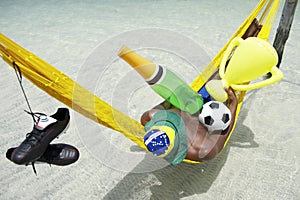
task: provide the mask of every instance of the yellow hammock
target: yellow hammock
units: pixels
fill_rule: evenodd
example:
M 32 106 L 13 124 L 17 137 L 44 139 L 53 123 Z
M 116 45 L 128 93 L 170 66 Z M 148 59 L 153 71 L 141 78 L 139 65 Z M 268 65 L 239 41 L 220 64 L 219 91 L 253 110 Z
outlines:
M 114 108 L 81 86 L 57 69 L 20 46 L 2 34 L 0 32 L 0 53 L 3 60 L 13 67 L 17 65 L 21 71 L 22 75 L 43 90 L 69 107 L 94 121 L 119 132 L 143 148 L 146 149 L 143 142 L 144 128 L 140 123 Z M 232 39 L 238 36 L 242 36 L 255 18 L 259 18 L 259 23 L 263 25 L 262 28 L 257 37 L 267 40 L 271 29 L 274 18 L 277 12 L 280 0 L 261 0 L 256 7 L 231 38 L 199 76 L 194 80 L 191 86 L 195 91 L 198 91 L 218 69 L 224 52 Z M 246 92 L 237 92 L 237 95 L 239 102 L 236 114 L 236 120 L 237 118 Z M 233 131 L 232 131 L 223 147 L 225 147 Z M 189 160 L 185 160 L 186 162 L 195 163 L 199 163 Z

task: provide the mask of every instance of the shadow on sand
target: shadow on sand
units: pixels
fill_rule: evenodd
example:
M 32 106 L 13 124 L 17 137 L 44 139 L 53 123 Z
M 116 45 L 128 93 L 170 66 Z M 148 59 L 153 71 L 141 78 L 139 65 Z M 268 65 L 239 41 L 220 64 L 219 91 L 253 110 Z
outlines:
M 206 193 L 218 176 L 227 159 L 231 147 L 246 148 L 254 148 L 259 146 L 254 140 L 254 135 L 250 128 L 243 125 L 243 121 L 246 119 L 248 111 L 244 108 L 242 113 L 241 112 L 234 132 L 229 142 L 223 152 L 214 159 L 204 164 L 191 164 L 183 163 L 176 166 L 169 166 L 152 172 L 142 173 L 128 173 L 111 191 L 107 193 L 104 199 L 148 199 L 150 195 L 152 199 L 170 199 L 174 200 L 190 196 L 197 194 Z M 145 158 L 136 168 L 140 168 L 147 163 L 147 155 Z

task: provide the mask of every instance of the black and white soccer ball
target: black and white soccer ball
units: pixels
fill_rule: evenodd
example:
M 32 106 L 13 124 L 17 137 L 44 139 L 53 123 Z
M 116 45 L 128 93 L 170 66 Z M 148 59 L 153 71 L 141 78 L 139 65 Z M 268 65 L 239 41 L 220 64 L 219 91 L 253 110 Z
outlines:
M 201 113 L 199 114 L 199 118 L 200 122 L 206 126 L 208 130 L 208 132 L 213 132 L 220 131 L 220 132 L 226 129 L 230 125 L 231 117 L 231 113 L 228 107 L 221 102 L 215 101 L 210 101 L 206 103 L 203 106 Z

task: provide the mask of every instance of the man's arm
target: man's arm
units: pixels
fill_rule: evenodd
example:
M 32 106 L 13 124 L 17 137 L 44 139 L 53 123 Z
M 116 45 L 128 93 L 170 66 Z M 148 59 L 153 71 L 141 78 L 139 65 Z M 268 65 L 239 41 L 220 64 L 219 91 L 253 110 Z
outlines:
M 142 114 L 141 119 L 141 121 L 140 119 L 142 125 L 145 126 L 146 123 L 152 119 L 153 115 L 157 112 L 161 110 L 165 110 L 170 109 L 173 107 L 169 102 L 165 101 L 163 101 L 163 102 L 157 105 L 150 110 L 147 111 Z
M 235 122 L 235 118 L 237 106 L 238 102 L 233 90 L 231 89 L 225 89 L 228 94 L 228 108 L 230 109 L 231 113 L 231 121 L 229 126 L 226 130 L 219 134 L 209 134 L 203 143 L 201 148 L 198 154 L 200 160 L 208 160 L 213 158 L 222 150 L 227 139 L 229 135 L 229 134 L 232 130 Z

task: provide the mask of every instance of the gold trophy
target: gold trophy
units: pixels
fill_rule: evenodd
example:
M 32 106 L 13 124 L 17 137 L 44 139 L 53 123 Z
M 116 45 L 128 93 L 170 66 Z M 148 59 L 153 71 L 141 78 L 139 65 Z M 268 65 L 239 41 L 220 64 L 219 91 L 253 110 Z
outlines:
M 246 90 L 250 90 L 270 85 L 282 79 L 283 78 L 283 74 L 276 66 L 278 62 L 278 56 L 276 51 L 271 44 L 264 40 L 256 37 L 250 37 L 245 40 L 239 37 L 235 37 L 229 45 L 225 52 L 220 65 L 219 72 L 221 80 L 211 80 L 207 83 L 205 87 L 208 92 L 214 99 L 218 101 L 225 102 L 228 98 L 227 94 L 224 89 L 224 87 L 228 88 L 229 86 L 235 90 L 245 91 Z M 270 78 L 257 82 L 248 84 L 249 82 L 259 78 L 263 76 L 270 72 L 272 76 Z M 227 67 L 225 68 L 226 62 L 229 60 Z M 229 61 L 230 55 L 231 57 Z

